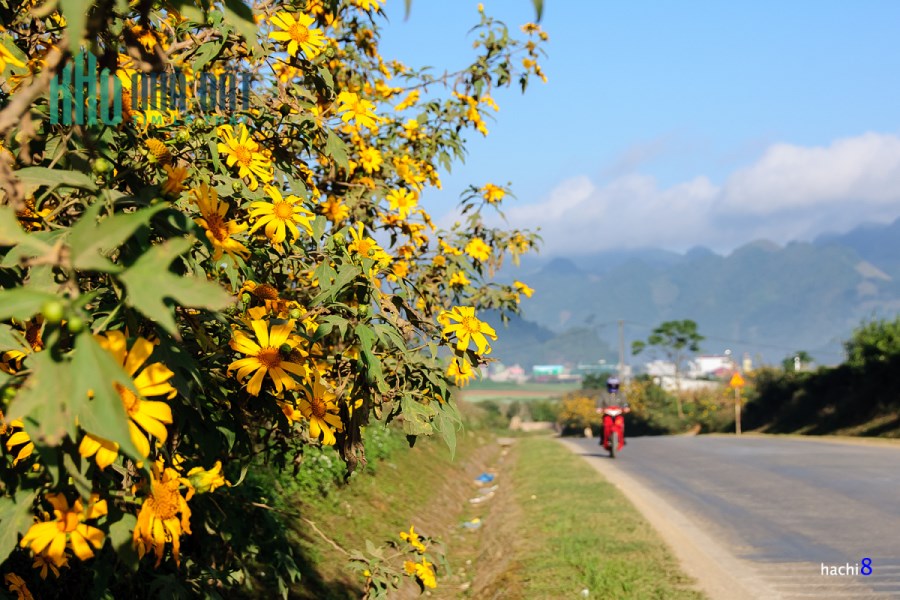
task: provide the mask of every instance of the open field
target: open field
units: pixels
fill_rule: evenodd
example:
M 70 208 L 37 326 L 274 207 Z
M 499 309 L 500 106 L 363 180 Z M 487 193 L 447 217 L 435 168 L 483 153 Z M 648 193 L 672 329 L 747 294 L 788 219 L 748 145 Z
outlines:
M 477 385 L 473 385 L 457 392 L 464 401 L 477 403 L 488 399 L 496 402 L 515 401 L 547 400 L 561 397 L 570 392 L 580 389 L 580 383 L 528 383 L 519 385 L 506 383 L 481 382 Z

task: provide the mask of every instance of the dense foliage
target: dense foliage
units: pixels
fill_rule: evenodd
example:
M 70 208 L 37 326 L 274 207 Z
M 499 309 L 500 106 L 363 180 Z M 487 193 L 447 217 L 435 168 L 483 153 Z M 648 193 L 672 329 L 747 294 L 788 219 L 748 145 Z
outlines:
M 535 247 L 535 234 L 487 227 L 481 213 L 497 209 L 509 191 L 484 181 L 463 194 L 459 221 L 449 231 L 438 230 L 418 200 L 425 187 L 440 187 L 439 172 L 464 156 L 465 134 L 486 135 L 495 90 L 543 76 L 538 61 L 546 35 L 533 23 L 521 28 L 527 41 L 517 41 L 506 26 L 480 11 L 473 33 L 477 57 L 469 67 L 439 76 L 383 58 L 379 53 L 380 0 L 288 0 L 280 2 L 153 0 L 134 2 L 67 0 L 35 6 L 31 0 L 0 0 L 0 139 L 0 334 L 3 456 L 0 462 L 0 559 L 7 589 L 19 596 L 230 596 L 251 584 L 263 564 L 271 590 L 285 596 L 298 576 L 295 560 L 278 542 L 278 532 L 266 527 L 255 488 L 241 484 L 254 460 L 294 469 L 312 446 L 335 445 L 350 469 L 365 464 L 364 430 L 397 419 L 410 437 L 439 433 L 452 448 L 460 417 L 450 397 L 452 385 L 466 382 L 486 359 L 496 332 L 477 317 L 477 310 L 515 311 L 526 284 L 496 285 L 488 280 L 497 266 Z M 412 529 L 397 543 L 410 557 L 399 571 L 381 567 L 378 547 L 354 556 L 371 595 L 383 594 L 406 574 L 424 587 L 435 586 L 435 571 L 423 539 Z M 49 81 L 74 64 L 76 72 L 52 100 Z M 109 123 L 117 97 L 122 100 L 120 123 Z M 72 111 L 54 112 L 73 96 Z

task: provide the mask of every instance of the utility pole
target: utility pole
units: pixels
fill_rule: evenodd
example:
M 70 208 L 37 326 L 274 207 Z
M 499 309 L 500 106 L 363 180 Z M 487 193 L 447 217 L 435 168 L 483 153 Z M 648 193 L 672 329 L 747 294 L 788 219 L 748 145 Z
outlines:
M 624 322 L 621 318 L 618 322 L 619 346 L 619 355 L 618 376 L 624 378 L 625 361 Z

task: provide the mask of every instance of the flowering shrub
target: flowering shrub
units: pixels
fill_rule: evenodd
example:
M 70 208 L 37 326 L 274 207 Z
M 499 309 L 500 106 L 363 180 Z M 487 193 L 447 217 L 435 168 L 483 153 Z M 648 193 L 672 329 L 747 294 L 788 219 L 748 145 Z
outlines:
M 255 566 L 266 565 L 283 597 L 299 575 L 292 556 L 277 547 L 263 517 L 247 518 L 261 504 L 242 481 L 255 456 L 287 467 L 302 460 L 304 448 L 333 444 L 350 470 L 365 464 L 364 426 L 400 420 L 408 437 L 439 433 L 452 449 L 460 419 L 449 390 L 473 377 L 497 334 L 477 316 L 484 309 L 514 312 L 528 285 L 498 286 L 488 278 L 507 256 L 514 260 L 537 244 L 534 233 L 487 227 L 481 212 L 498 209 L 509 190 L 489 183 L 474 186 L 461 198 L 461 222 L 439 231 L 418 201 L 425 187 L 440 187 L 439 172 L 464 156 L 466 132 L 486 133 L 495 89 L 543 77 L 538 61 L 546 35 L 534 23 L 523 27 L 524 43 L 480 8 L 475 45 L 480 54 L 471 66 L 439 77 L 381 57 L 379 50 L 380 0 L 286 0 L 271 2 L 160 0 L 133 3 L 75 0 L 36 6 L 32 0 L 0 2 L 0 354 L 0 441 L 0 559 L 8 589 L 20 597 L 50 595 L 217 595 L 251 584 Z M 391 587 L 398 572 L 433 588 L 436 571 L 409 531 L 405 550 L 412 557 L 396 573 L 378 565 L 379 550 L 354 557 L 372 593 Z

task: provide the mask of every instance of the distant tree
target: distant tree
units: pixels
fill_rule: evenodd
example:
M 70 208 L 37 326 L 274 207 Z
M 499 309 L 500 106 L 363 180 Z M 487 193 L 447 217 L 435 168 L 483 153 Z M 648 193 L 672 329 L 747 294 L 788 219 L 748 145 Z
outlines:
M 884 320 L 875 320 L 864 323 L 854 331 L 850 339 L 845 344 L 849 365 L 859 367 L 884 363 L 893 357 L 900 356 L 900 316 L 892 321 Z
M 699 343 L 706 338 L 697 332 L 697 324 L 693 320 L 685 319 L 685 320 L 664 322 L 654 329 L 646 341 L 634 341 L 632 345 L 632 354 L 637 355 L 649 347 L 655 348 L 662 352 L 674 366 L 677 388 L 680 393 L 680 386 L 681 364 L 692 354 L 700 351 Z M 680 394 L 675 393 L 679 418 L 683 418 L 683 412 Z
M 606 375 L 598 373 L 591 373 L 585 375 L 582 380 L 582 390 L 589 390 L 602 389 L 604 388 L 607 377 Z
M 809 365 L 813 360 L 810 354 L 803 350 L 801 350 L 791 354 L 783 359 L 782 364 L 783 370 L 786 372 L 799 370 L 803 369 L 805 365 Z

